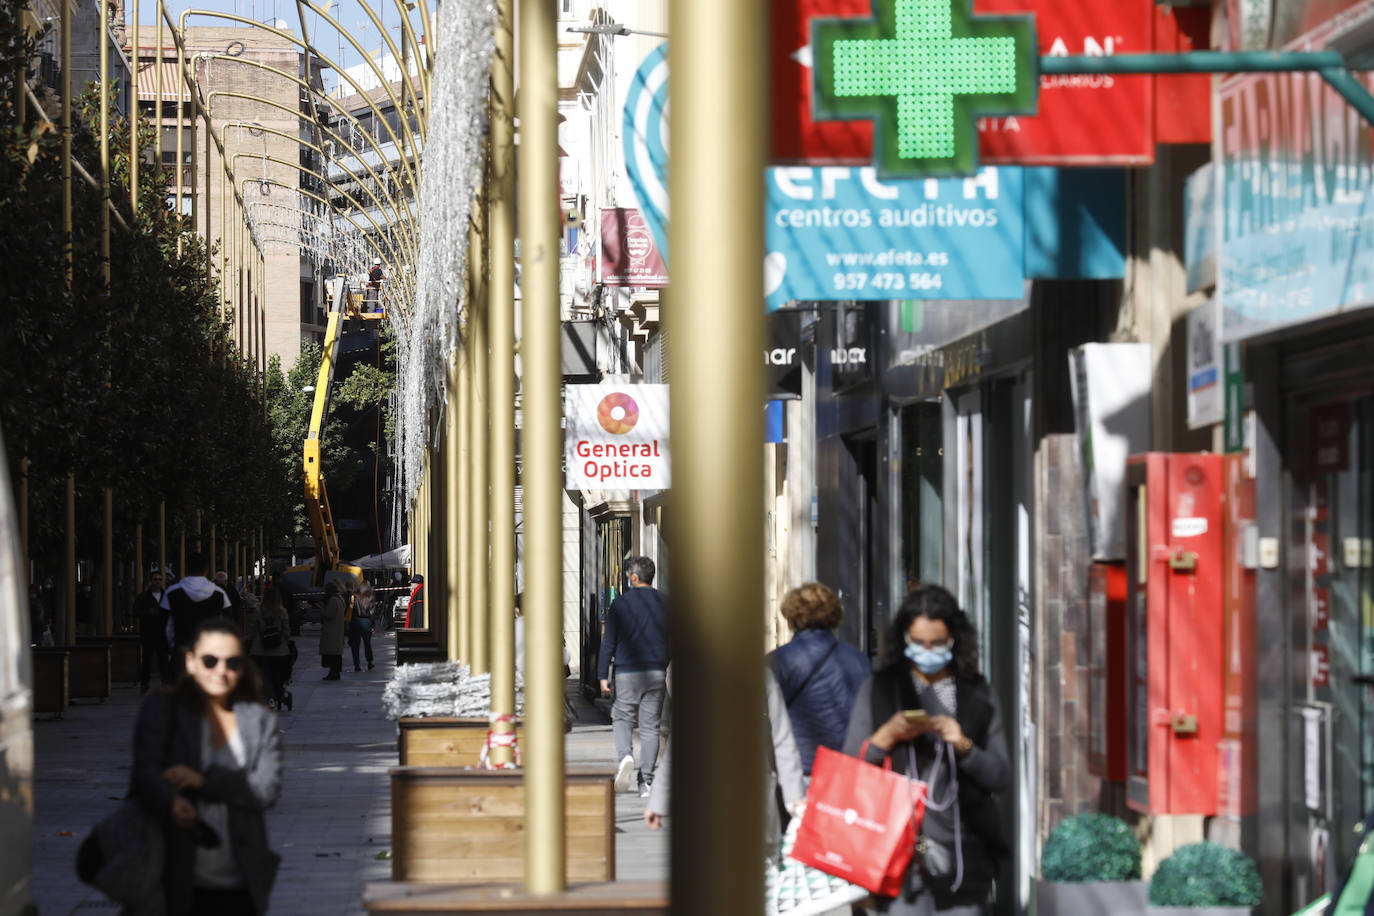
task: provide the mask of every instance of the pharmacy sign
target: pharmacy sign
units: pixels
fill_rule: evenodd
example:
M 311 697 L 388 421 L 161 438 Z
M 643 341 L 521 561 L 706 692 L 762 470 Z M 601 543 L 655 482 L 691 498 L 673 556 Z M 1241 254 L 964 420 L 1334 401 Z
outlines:
M 973 16 L 970 0 L 872 0 L 873 19 L 816 19 L 812 25 L 815 116 L 818 121 L 872 119 L 875 123 L 875 159 L 882 177 L 915 177 L 972 173 L 977 163 L 977 118 L 1029 114 L 1036 112 L 1037 58 L 1033 16 Z

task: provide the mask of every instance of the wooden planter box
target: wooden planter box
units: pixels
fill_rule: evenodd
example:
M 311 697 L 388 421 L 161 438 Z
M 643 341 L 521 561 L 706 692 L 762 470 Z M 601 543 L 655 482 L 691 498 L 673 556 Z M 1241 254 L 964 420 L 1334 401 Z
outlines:
M 522 884 L 524 879 L 524 836 L 525 792 L 521 770 L 474 770 L 449 767 L 405 767 L 390 770 L 392 794 L 392 881 L 452 884 Z M 608 882 L 615 880 L 615 805 L 613 772 L 604 768 L 568 768 L 565 777 L 565 817 L 567 881 L 582 883 Z
M 34 647 L 32 651 L 33 673 L 33 709 L 35 714 L 61 718 L 69 706 L 69 654 L 66 649 L 54 647 Z
M 402 646 L 398 645 L 396 651 L 396 665 L 406 664 L 442 662 L 447 660 L 447 654 L 445 649 L 436 645 L 426 645 Z
M 477 765 L 489 726 L 488 720 L 480 717 L 462 718 L 440 717 L 403 717 L 398 722 L 398 761 L 400 766 L 473 766 Z M 517 720 L 516 727 L 517 741 L 523 748 L 525 737 L 523 723 Z
M 1102 913 L 1117 916 L 1145 916 L 1148 906 L 1148 881 L 1094 882 L 1054 882 L 1037 879 L 1035 883 L 1036 916 L 1075 916 L 1079 914 Z
M 424 646 L 438 647 L 437 639 L 427 627 L 398 627 L 394 630 L 397 649 Z
M 655 916 L 668 913 L 669 891 L 667 883 L 640 881 L 603 884 L 573 884 L 564 893 L 550 897 L 531 897 L 519 886 L 485 885 L 461 887 L 387 883 L 368 884 L 364 894 L 364 905 L 368 913 L 392 916 L 434 916 L 438 914 L 501 914 L 505 916 L 542 916 L 546 914 L 616 913 L 631 916 Z
M 62 647 L 70 653 L 69 670 L 69 695 L 71 699 L 97 699 L 103 701 L 111 695 L 111 648 L 108 644 L 96 645 L 79 645 Z
M 140 683 L 141 639 L 140 635 L 117 635 L 107 637 L 77 636 L 77 646 L 92 646 L 109 645 L 111 652 L 111 678 L 112 682 L 135 684 Z

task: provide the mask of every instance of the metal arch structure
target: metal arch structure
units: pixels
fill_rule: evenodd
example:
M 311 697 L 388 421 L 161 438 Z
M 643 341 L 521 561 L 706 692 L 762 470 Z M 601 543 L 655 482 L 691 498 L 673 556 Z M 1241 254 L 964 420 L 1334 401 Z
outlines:
M 331 99 L 297 76 L 263 63 L 220 53 L 203 53 L 200 57 L 212 60 L 227 60 L 273 73 L 295 84 L 313 96 L 323 101 L 349 122 L 366 138 L 381 160 L 385 161 L 387 156 L 379 141 L 363 128 L 361 122 Z M 406 220 L 413 228 L 414 233 L 418 239 L 418 220 L 410 208 L 411 197 L 401 196 L 397 199 L 398 215 Z M 375 115 L 381 116 L 381 112 L 370 99 L 364 99 Z M 402 185 L 407 185 L 404 175 L 394 179 Z M 358 152 L 351 144 L 345 144 L 351 151 Z M 409 172 L 413 175 L 413 168 L 407 168 Z M 229 94 L 221 90 L 214 91 Z M 298 110 L 295 115 L 301 116 Z M 419 184 L 411 184 L 412 188 Z
M 232 127 L 248 129 L 270 134 L 297 142 L 318 153 L 323 157 L 330 160 L 341 169 L 366 193 L 381 212 L 399 216 L 399 208 L 382 179 L 375 171 L 368 167 L 369 172 L 383 192 L 390 200 L 384 203 L 364 180 L 340 161 L 318 146 L 281 131 L 261 125 L 251 125 L 247 122 L 234 121 L 222 125 L 222 138 L 227 145 L 227 135 L 223 133 Z M 408 240 L 407 246 L 412 260 L 416 257 L 415 238 L 413 226 L 409 222 L 396 219 L 392 224 L 405 227 Z M 253 98 L 238 93 L 232 95 Z M 211 92 L 211 96 L 225 93 Z M 331 136 L 338 137 L 334 132 L 329 131 Z

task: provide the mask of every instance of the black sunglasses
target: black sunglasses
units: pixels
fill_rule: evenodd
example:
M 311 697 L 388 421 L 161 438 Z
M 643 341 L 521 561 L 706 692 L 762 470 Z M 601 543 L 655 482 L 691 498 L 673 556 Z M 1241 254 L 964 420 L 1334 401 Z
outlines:
M 221 660 L 229 671 L 238 672 L 243 670 L 245 663 L 245 658 L 241 655 L 229 657 L 221 659 L 211 654 L 205 654 L 199 657 L 201 662 L 206 669 L 211 670 L 217 667 Z

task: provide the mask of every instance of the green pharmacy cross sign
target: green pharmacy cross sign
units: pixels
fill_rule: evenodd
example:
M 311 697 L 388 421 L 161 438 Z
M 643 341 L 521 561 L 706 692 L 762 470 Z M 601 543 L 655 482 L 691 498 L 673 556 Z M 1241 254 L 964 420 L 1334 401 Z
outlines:
M 818 19 L 812 26 L 815 83 L 814 106 L 817 120 L 875 120 L 875 154 L 879 171 L 885 176 L 914 177 L 972 173 L 977 164 L 977 117 L 1032 114 L 1036 111 L 1037 59 L 1033 15 L 973 17 L 970 0 L 873 0 L 874 19 Z

